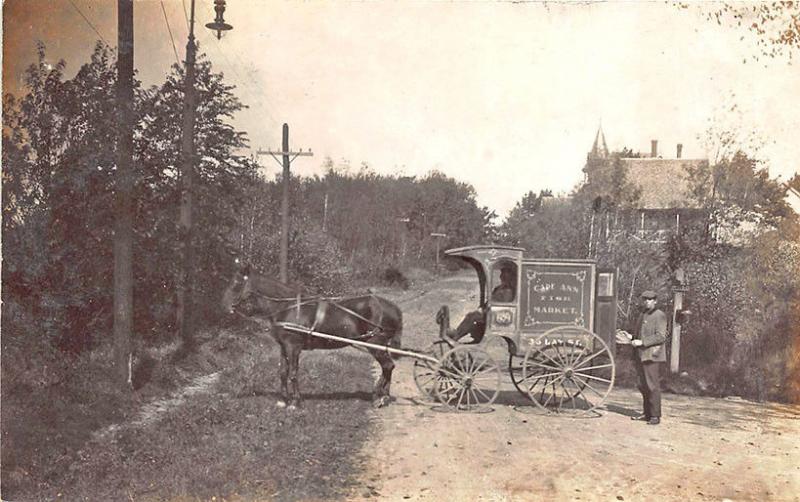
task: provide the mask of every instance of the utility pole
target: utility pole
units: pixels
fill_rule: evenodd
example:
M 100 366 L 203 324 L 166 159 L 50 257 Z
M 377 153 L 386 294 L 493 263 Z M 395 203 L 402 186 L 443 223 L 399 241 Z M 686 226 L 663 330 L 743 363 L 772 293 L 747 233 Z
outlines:
M 683 268 L 677 268 L 674 273 L 675 285 L 673 288 L 673 310 L 671 342 L 670 365 L 670 371 L 674 374 L 679 372 L 679 363 L 682 323 L 686 315 L 691 313 L 683 309 L 683 294 L 689 289 L 686 287 L 685 274 Z
M 328 203 L 328 195 L 327 190 L 324 196 L 323 218 L 322 232 L 327 232 L 327 225 Z
M 177 307 L 177 325 L 184 348 L 191 349 L 194 344 L 194 281 L 193 222 L 193 204 L 195 149 L 194 140 L 195 114 L 195 73 L 196 47 L 194 33 L 195 9 L 195 0 L 191 2 L 188 40 L 186 48 L 183 119 L 181 151 L 182 155 L 182 168 L 180 173 L 181 201 L 179 218 L 182 259 L 178 284 Z
M 408 228 L 408 224 L 411 220 L 407 217 L 400 217 L 395 219 L 401 224 L 400 231 L 400 259 L 401 263 L 405 263 L 405 259 L 407 250 Z
M 280 253 L 280 280 L 285 283 L 288 282 L 288 242 L 289 220 L 289 198 L 290 176 L 290 165 L 293 160 L 299 156 L 314 156 L 310 149 L 305 152 L 301 149 L 295 152 L 289 150 L 289 125 L 284 122 L 282 130 L 282 151 L 265 150 L 257 150 L 258 155 L 270 154 L 277 162 L 281 163 L 275 155 L 281 155 L 283 170 L 281 212 L 282 210 Z
M 182 155 L 182 165 L 180 173 L 180 187 L 181 201 L 179 219 L 182 263 L 179 271 L 177 298 L 177 328 L 185 350 L 191 350 L 194 345 L 195 314 L 194 297 L 195 280 L 193 210 L 193 201 L 195 178 L 195 166 L 196 158 L 194 136 L 196 106 L 195 99 L 195 77 L 196 47 L 194 34 L 195 10 L 195 0 L 191 0 L 188 41 L 186 47 L 184 103 L 181 151 Z M 206 25 L 210 29 L 217 31 L 218 38 L 222 32 L 233 28 L 224 22 L 223 15 L 225 8 L 225 0 L 215 0 L 216 20 Z
M 436 238 L 436 263 L 435 267 L 436 275 L 439 276 L 439 260 L 440 242 L 442 238 L 446 238 L 448 234 L 440 233 L 431 233 L 430 235 Z
M 117 69 L 118 75 L 117 88 L 118 134 L 116 188 L 116 210 L 113 242 L 114 258 L 114 320 L 113 324 L 115 355 L 115 366 L 118 384 L 125 389 L 131 388 L 131 337 L 133 322 L 133 285 L 132 272 L 133 250 L 133 212 L 132 195 L 134 183 L 133 154 L 133 87 L 134 57 L 133 0 L 118 0 L 118 54 Z

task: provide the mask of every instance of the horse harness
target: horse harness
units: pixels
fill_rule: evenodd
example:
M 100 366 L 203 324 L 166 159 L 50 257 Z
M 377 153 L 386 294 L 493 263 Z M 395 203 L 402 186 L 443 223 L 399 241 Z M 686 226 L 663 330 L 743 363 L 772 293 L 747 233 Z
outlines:
M 367 340 L 383 332 L 386 329 L 378 322 L 374 322 L 351 309 L 340 304 L 337 300 L 354 299 L 363 297 L 332 297 L 314 296 L 303 298 L 299 292 L 296 297 L 290 297 L 278 298 L 269 296 L 263 293 L 255 292 L 250 293 L 274 302 L 295 302 L 289 307 L 268 313 L 268 317 L 272 318 L 277 314 L 295 309 L 296 311 L 296 320 L 299 325 L 300 323 L 301 306 L 318 303 L 314 316 L 314 320 L 312 324 L 309 328 L 313 331 L 324 319 L 325 313 L 323 305 L 330 305 L 344 312 L 350 316 L 364 322 L 373 327 L 371 330 L 353 339 L 358 340 Z M 375 298 L 374 294 L 362 296 L 365 298 Z

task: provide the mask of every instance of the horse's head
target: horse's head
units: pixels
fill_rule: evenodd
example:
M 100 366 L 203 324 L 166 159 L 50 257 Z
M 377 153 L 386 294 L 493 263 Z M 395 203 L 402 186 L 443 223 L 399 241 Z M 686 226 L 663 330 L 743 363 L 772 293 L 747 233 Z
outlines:
M 238 257 L 235 262 L 236 266 L 233 276 L 229 284 L 224 290 L 221 301 L 221 308 L 226 314 L 231 314 L 240 309 L 250 300 L 253 295 L 253 287 L 250 267 L 240 263 Z

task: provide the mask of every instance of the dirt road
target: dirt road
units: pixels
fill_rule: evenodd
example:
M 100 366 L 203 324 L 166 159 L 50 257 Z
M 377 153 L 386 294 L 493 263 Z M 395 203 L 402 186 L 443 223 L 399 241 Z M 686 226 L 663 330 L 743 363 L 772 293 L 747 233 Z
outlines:
M 626 389 L 614 390 L 596 418 L 574 418 L 539 415 L 507 381 L 491 412 L 476 414 L 445 413 L 430 403 L 422 402 L 412 378 L 412 360 L 400 360 L 395 373 L 393 392 L 397 402 L 374 413 L 379 429 L 362 453 L 368 459 L 361 486 L 351 499 L 464 501 L 595 500 L 800 500 L 800 407 L 758 404 L 745 401 L 665 395 L 663 423 L 656 427 L 628 419 L 641 407 L 638 392 Z M 444 280 L 420 296 L 399 297 L 405 314 L 404 346 L 421 349 L 435 338 L 434 313 L 440 304 L 451 305 L 453 323 L 477 304 L 475 282 L 466 275 Z

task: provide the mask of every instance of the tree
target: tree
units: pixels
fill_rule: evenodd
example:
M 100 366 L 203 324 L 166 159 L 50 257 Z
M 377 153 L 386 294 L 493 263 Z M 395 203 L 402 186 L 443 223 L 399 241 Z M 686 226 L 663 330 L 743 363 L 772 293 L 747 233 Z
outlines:
M 217 303 L 216 293 L 229 276 L 229 237 L 237 225 L 246 201 L 245 195 L 255 181 L 257 165 L 253 160 L 238 153 L 248 144 L 245 133 L 237 131 L 228 120 L 244 106 L 234 94 L 234 87 L 225 83 L 221 74 L 214 73 L 210 62 L 201 55 L 196 65 L 196 98 L 197 102 L 195 136 L 196 154 L 199 160 L 195 172 L 195 230 L 194 240 L 196 277 L 195 296 L 201 321 L 215 313 L 217 309 L 205 307 Z M 174 65 L 163 85 L 151 88 L 141 94 L 141 133 L 137 136 L 136 149 L 142 174 L 137 190 L 138 205 L 136 222 L 137 244 L 145 255 L 156 255 L 161 261 L 157 267 L 139 261 L 134 271 L 143 292 L 151 288 L 172 291 L 161 298 L 169 308 L 151 306 L 149 310 L 159 312 L 158 319 L 151 317 L 161 328 L 174 329 L 173 320 L 167 318 L 174 310 L 178 268 L 178 209 L 179 205 L 178 178 L 181 155 L 180 141 L 183 109 L 184 73 L 181 67 Z
M 754 3 L 742 2 L 725 2 L 714 4 L 705 4 L 703 8 L 707 19 L 716 21 L 718 25 L 727 24 L 747 29 L 754 37 L 762 56 L 773 58 L 786 54 L 791 61 L 795 49 L 800 48 L 800 3 L 793 0 Z M 679 3 L 680 7 L 686 9 L 691 5 L 687 3 Z
M 621 159 L 638 156 L 627 148 L 617 152 L 612 152 L 606 159 L 589 159 L 584 169 L 586 180 L 576 191 L 576 198 L 581 201 L 585 206 L 590 207 L 595 211 L 635 207 L 641 195 L 641 190 L 627 179 L 628 168 Z
M 791 216 L 791 210 L 783 200 L 785 191 L 776 180 L 770 180 L 767 169 L 758 167 L 759 162 L 738 150 L 729 158 L 723 158 L 715 164 L 702 164 L 690 167 L 688 173 L 691 194 L 707 215 L 706 238 L 710 238 L 713 230 L 717 235 L 730 234 L 760 225 L 775 229 L 782 220 Z
M 37 326 L 15 329 L 12 321 L 4 325 L 4 338 L 31 332 L 45 334 L 44 339 L 64 350 L 79 352 L 91 348 L 101 334 L 111 332 L 113 255 L 112 250 L 114 174 L 116 163 L 115 67 L 109 48 L 98 44 L 90 59 L 71 80 L 63 80 L 64 63 L 47 64 L 44 47 L 40 45 L 38 61 L 26 73 L 27 93 L 20 98 L 4 96 L 3 178 L 3 291 L 4 299 L 26 310 Z M 173 320 L 176 267 L 177 167 L 182 96 L 179 69 L 174 71 L 163 85 L 144 90 L 136 86 L 136 127 L 134 149 L 136 160 L 134 255 L 148 258 L 134 262 L 134 295 L 143 300 L 134 302 L 137 331 L 151 341 L 168 339 Z M 242 194 L 253 180 L 256 164 L 236 153 L 245 143 L 245 136 L 228 125 L 228 118 L 242 106 L 219 75 L 205 61 L 197 66 L 200 97 L 198 134 L 200 149 L 198 227 L 202 229 L 197 238 L 202 310 L 212 315 L 221 285 L 228 277 L 227 234 L 235 228 L 244 198 Z

